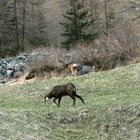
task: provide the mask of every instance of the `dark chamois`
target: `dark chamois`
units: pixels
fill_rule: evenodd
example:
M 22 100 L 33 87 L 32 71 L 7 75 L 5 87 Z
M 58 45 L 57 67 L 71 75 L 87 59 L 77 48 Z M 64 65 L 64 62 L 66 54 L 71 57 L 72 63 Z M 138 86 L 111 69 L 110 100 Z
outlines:
M 44 101 L 46 102 L 48 100 L 52 98 L 54 98 L 53 101 L 56 105 L 57 104 L 58 107 L 60 107 L 60 102 L 62 97 L 65 96 L 70 96 L 73 100 L 73 105 L 75 105 L 76 98 L 75 97 L 79 98 L 82 102 L 84 105 L 84 101 L 81 96 L 77 95 L 76 90 L 76 88 L 74 84 L 70 83 L 66 84 L 60 85 L 55 86 L 49 94 L 44 97 Z M 56 101 L 58 98 L 58 104 Z

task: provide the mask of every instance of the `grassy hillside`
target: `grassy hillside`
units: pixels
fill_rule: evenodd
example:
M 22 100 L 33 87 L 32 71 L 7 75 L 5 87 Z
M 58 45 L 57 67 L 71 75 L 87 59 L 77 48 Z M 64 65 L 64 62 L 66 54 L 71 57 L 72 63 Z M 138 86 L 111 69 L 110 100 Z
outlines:
M 140 80 L 140 64 L 136 64 L 125 67 L 117 68 L 113 70 L 104 72 L 92 73 L 83 76 L 77 77 L 70 77 L 62 79 L 58 78 L 51 79 L 44 81 L 33 83 L 21 85 L 16 85 L 12 86 L 10 85 L 0 86 L 0 139 L 3 140 L 71 140 L 114 140 L 121 139 L 125 140 L 128 139 L 132 140 L 136 140 L 140 139 Z M 68 97 L 63 98 L 61 103 L 61 107 L 59 108 L 50 100 L 45 104 L 42 96 L 49 92 L 54 85 L 64 83 L 73 82 L 77 87 L 78 93 L 82 96 L 85 101 L 85 106 L 77 99 L 76 104 L 73 108 L 72 104 L 72 100 Z

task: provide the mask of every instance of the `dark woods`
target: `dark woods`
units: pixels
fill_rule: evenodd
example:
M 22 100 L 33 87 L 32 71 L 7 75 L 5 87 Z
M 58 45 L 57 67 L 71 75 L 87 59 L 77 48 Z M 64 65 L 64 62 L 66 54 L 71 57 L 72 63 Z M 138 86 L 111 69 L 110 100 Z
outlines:
M 44 0 L 0 0 L 0 51 L 0 56 L 4 57 L 5 55 L 9 55 L 16 54 L 20 52 L 24 52 L 28 47 L 34 46 L 34 47 L 42 44 L 46 44 L 47 42 L 47 36 L 46 23 L 44 15 L 44 10 L 42 7 L 43 3 L 44 5 Z

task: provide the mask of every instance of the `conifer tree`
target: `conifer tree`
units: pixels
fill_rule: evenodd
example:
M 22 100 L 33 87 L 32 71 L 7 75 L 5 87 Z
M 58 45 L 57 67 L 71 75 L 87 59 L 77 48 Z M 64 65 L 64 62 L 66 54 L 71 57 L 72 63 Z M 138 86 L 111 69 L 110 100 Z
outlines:
M 90 10 L 84 5 L 84 1 L 82 0 L 71 0 L 71 8 L 68 10 L 67 11 L 65 15 L 64 13 L 64 17 L 66 20 L 66 22 L 61 23 L 64 27 L 65 30 L 63 34 L 60 34 L 65 37 L 66 40 L 63 42 L 62 43 L 63 46 L 68 49 L 72 45 L 79 42 L 84 41 L 84 42 L 88 42 L 93 39 L 96 35 L 97 34 L 93 34 L 91 30 L 91 33 L 89 29 L 90 28 L 94 21 L 93 21 L 90 13 L 89 12 Z

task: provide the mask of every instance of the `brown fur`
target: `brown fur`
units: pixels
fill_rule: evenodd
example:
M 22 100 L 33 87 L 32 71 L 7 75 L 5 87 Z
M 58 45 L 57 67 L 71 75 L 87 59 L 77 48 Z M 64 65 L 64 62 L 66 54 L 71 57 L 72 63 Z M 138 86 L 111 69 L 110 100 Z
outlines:
M 68 65 L 66 70 L 68 75 L 72 76 L 76 76 L 78 73 L 77 69 L 78 65 L 76 63 L 72 63 Z
M 49 94 L 44 97 L 44 99 L 45 103 L 47 99 L 48 100 L 52 98 L 54 98 L 53 102 L 56 104 L 57 104 L 58 107 L 60 107 L 60 102 L 63 96 L 70 96 L 73 100 L 73 105 L 75 105 L 76 98 L 79 98 L 82 102 L 84 105 L 84 101 L 81 96 L 79 96 L 76 92 L 76 88 L 74 84 L 71 83 L 67 83 L 69 84 L 58 85 L 54 87 L 53 88 Z M 58 98 L 58 104 L 56 101 Z
M 74 76 L 76 76 L 78 73 L 78 64 L 77 64 L 73 62 L 67 63 L 66 64 L 64 60 L 59 60 L 59 63 L 60 61 L 63 66 L 65 70 L 66 68 L 66 71 L 67 75 Z

